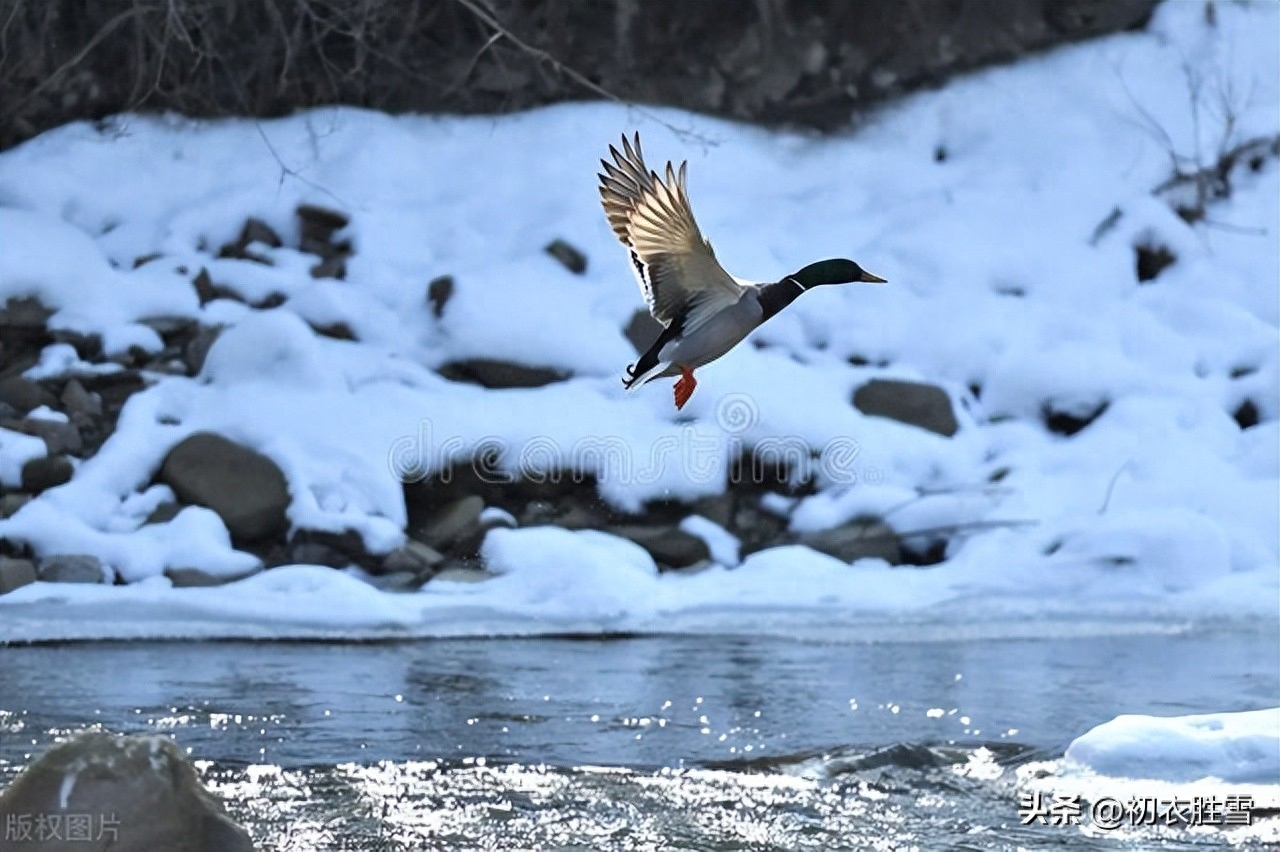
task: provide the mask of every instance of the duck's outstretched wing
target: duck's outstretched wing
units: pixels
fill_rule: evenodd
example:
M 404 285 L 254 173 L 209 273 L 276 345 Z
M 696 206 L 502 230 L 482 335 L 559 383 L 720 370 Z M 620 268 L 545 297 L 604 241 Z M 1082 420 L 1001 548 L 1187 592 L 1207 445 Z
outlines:
M 668 327 L 674 322 L 687 332 L 721 310 L 737 302 L 745 291 L 718 263 L 709 243 L 702 237 L 691 210 L 686 189 L 686 163 L 682 163 L 678 172 L 667 162 L 665 180 L 645 167 L 638 132 L 633 143 L 623 136 L 621 151 L 610 145 L 613 162 L 601 161 L 604 170 L 599 176 L 602 202 L 608 222 L 624 246 L 628 249 L 643 295 L 654 318 Z

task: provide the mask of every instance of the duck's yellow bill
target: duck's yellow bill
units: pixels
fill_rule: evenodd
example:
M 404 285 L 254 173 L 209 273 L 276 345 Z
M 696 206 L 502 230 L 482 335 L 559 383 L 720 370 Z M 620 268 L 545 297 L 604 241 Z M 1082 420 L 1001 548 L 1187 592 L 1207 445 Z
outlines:
M 887 280 L 870 273 L 862 269 L 862 274 L 858 281 L 865 283 L 881 284 L 888 283 Z

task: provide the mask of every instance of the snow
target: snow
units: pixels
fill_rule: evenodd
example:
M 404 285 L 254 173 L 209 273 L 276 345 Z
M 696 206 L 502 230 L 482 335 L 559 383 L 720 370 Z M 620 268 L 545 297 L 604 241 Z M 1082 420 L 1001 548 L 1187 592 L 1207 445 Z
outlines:
M 37 554 L 94 553 L 130 586 L 65 588 L 41 582 L 0 597 L 0 641 L 123 636 L 483 635 L 590 630 L 756 631 L 814 629 L 1040 635 L 1047 631 L 1168 630 L 1206 620 L 1275 623 L 1280 592 L 1280 250 L 1280 167 L 1239 171 L 1233 195 L 1210 208 L 1210 223 L 1187 224 L 1151 192 L 1169 176 L 1171 152 L 1206 165 L 1223 142 L 1225 105 L 1192 98 L 1190 79 L 1229 98 L 1235 142 L 1280 131 L 1276 68 L 1276 4 L 1221 4 L 1213 27 L 1196 4 L 1165 3 L 1146 32 L 1120 34 L 969 76 L 887 107 L 849 131 L 819 138 L 658 109 L 664 124 L 609 104 L 568 104 L 500 118 L 393 116 L 337 107 L 266 122 L 122 116 L 109 131 L 69 124 L 0 155 L 0 299 L 33 295 L 55 310 L 51 327 L 101 335 L 107 355 L 164 347 L 148 319 L 186 317 L 225 327 L 197 377 L 157 376 L 127 403 L 115 435 L 65 483 L 0 521 L 0 535 L 28 543 Z M 715 565 L 697 573 L 661 575 L 642 549 L 601 532 L 494 528 L 482 548 L 491 581 L 428 584 L 417 594 L 382 593 L 350 574 L 305 565 L 276 569 L 214 589 L 172 589 L 162 572 L 185 567 L 233 577 L 253 566 L 212 512 L 189 507 L 167 524 L 142 523 L 165 494 L 151 480 L 169 448 L 208 429 L 273 458 L 288 479 L 293 527 L 359 533 L 374 553 L 403 543 L 406 514 L 400 481 L 465 460 L 482 441 L 502 447 L 504 471 L 578 469 L 598 476 L 602 497 L 618 509 L 719 495 L 733 454 L 766 442 L 814 451 L 819 494 L 761 501 L 800 535 L 871 515 L 902 531 L 962 526 L 943 564 L 916 571 L 865 559 L 851 565 L 795 544 L 742 557 L 733 535 L 692 513 L 680 527 L 707 540 Z M 851 257 L 891 284 L 813 291 L 727 356 L 699 371 L 699 393 L 677 414 L 666 382 L 626 395 L 617 375 L 635 356 L 621 331 L 641 300 L 598 205 L 594 163 L 621 131 L 642 130 L 651 165 L 689 158 L 693 208 L 728 269 L 756 280 L 775 280 L 817 257 Z M 871 377 L 933 382 L 952 396 L 961 430 L 951 439 L 857 411 L 848 400 Z M 312 280 L 293 210 L 306 201 L 349 213 L 347 279 Z M 533 390 L 492 390 L 444 381 L 433 368 L 473 356 L 573 371 L 570 379 Z M 213 256 L 252 215 L 272 226 L 288 245 L 250 247 L 274 265 Z M 40 440 L 0 429 L 0 485 L 17 487 L 22 463 L 45 452 Z M 44 378 L 118 369 L 84 364 L 68 344 L 51 344 L 27 377 Z M 284 304 L 264 310 L 222 298 L 201 306 L 190 281 L 199 269 L 253 303 L 278 293 Z M 1179 256 L 1154 282 L 1136 282 L 1134 246 L 1156 241 Z M 1098 420 L 1071 438 L 1047 431 L 1043 410 L 1087 414 L 1106 404 Z M 571 275 L 541 249 L 562 236 L 590 258 L 585 275 Z M 439 319 L 425 302 L 427 282 L 449 273 L 457 287 Z M 311 326 L 346 322 L 359 342 L 323 338 Z M 1242 431 L 1231 414 L 1249 399 L 1263 422 Z
M 1253 711 L 1172 717 L 1124 715 L 1096 727 L 1073 741 L 1066 753 L 1066 759 L 1079 767 L 1106 776 L 1185 782 L 1211 778 L 1232 782 L 1277 783 L 1280 779 L 1280 708 Z

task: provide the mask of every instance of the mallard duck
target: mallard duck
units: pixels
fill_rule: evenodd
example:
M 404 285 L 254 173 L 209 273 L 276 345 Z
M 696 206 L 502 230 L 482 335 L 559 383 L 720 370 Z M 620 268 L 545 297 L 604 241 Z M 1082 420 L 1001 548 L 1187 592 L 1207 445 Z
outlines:
M 650 313 L 665 329 L 636 363 L 627 367 L 623 383 L 627 389 L 667 376 L 680 376 L 674 387 L 675 408 L 682 409 L 697 388 L 694 370 L 723 356 L 757 328 L 815 286 L 850 283 L 887 283 L 848 259 L 831 259 L 813 263 L 773 283 L 741 283 L 722 269 L 709 242 L 703 238 L 691 210 L 686 188 L 686 161 L 677 169 L 668 161 L 664 180 L 645 166 L 638 132 L 631 142 L 623 135 L 621 152 L 611 144 L 612 163 L 602 160 L 603 172 L 599 174 L 602 204 L 610 226 L 628 252 Z

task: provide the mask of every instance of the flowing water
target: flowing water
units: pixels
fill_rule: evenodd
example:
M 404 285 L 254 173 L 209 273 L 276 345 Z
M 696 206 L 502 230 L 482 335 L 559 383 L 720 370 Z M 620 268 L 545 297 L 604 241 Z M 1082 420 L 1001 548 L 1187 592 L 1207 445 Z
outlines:
M 60 737 L 85 728 L 170 734 L 196 758 L 202 775 L 264 849 L 410 850 L 423 848 L 828 849 L 1149 848 L 1212 848 L 1225 841 L 1221 832 L 1114 833 L 1065 826 L 1021 825 L 1017 768 L 1059 758 L 1074 737 L 1122 713 L 1172 715 L 1275 707 L 1280 690 L 1280 646 L 1274 631 L 1225 629 L 1154 635 L 870 642 L 676 636 L 599 639 L 447 640 L 356 644 L 288 643 L 102 643 L 0 648 L 0 784 Z M 1248 847 L 1266 832 L 1233 838 Z

